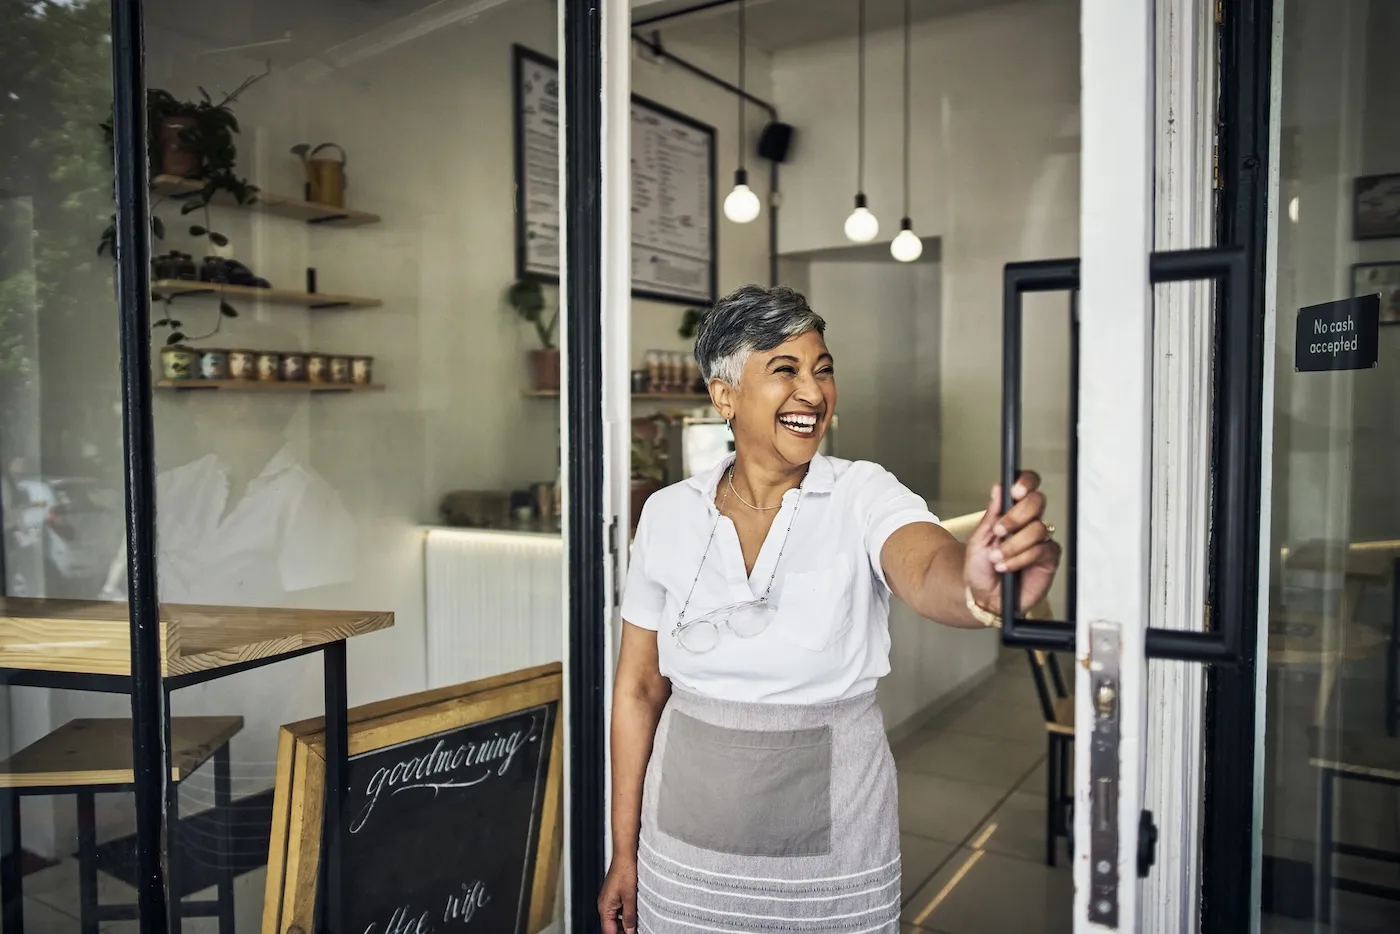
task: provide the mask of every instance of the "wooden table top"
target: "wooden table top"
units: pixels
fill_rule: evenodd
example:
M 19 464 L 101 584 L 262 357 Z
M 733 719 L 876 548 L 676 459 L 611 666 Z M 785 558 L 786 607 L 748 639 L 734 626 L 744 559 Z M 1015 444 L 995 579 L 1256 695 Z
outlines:
M 1337 542 L 1311 541 L 1292 548 L 1286 546 L 1280 550 L 1284 569 L 1341 573 L 1351 576 L 1381 581 L 1388 580 L 1392 574 L 1393 561 L 1400 556 L 1400 540 L 1377 540 L 1345 543 Z
M 393 612 L 374 612 L 163 604 L 160 612 L 162 676 L 172 677 L 285 655 L 394 626 Z M 114 602 L 16 598 L 0 598 L 0 668 L 125 676 L 131 674 L 129 604 Z

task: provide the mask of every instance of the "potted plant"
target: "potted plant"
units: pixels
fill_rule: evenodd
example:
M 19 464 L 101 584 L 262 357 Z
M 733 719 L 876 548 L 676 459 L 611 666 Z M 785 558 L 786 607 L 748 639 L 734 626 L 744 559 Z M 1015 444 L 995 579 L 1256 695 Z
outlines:
M 203 182 L 202 188 L 183 196 L 180 212 L 184 216 L 202 210 L 205 223 L 189 225 L 188 233 L 207 242 L 210 256 L 229 245 L 228 237 L 210 227 L 208 206 L 219 193 L 225 192 L 241 205 L 256 200 L 257 188 L 234 171 L 237 153 L 234 137 L 241 129 L 230 106 L 246 91 L 270 72 L 250 77 L 216 103 L 204 88 L 199 88 L 200 101 L 182 101 L 166 90 L 152 88 L 147 91 L 148 158 L 153 174 L 170 175 Z M 236 308 L 222 300 L 212 327 L 204 334 L 190 338 L 181 331 L 182 322 L 175 320 L 171 312 L 172 297 L 153 293 L 152 301 L 165 303 L 165 312 L 152 321 L 152 329 L 168 329 L 162 356 L 168 378 L 185 378 L 168 375 L 188 369 L 190 349 L 184 343 L 209 337 L 219 332 L 223 319 L 237 316 Z M 97 254 L 115 253 L 116 232 L 114 215 L 99 240 Z M 151 229 L 154 240 L 164 240 L 166 225 L 156 211 L 165 200 L 164 196 L 151 207 Z M 113 129 L 110 120 L 102 125 L 110 148 Z
M 559 313 L 557 305 L 550 311 L 543 284 L 537 279 L 523 278 L 512 284 L 506 292 L 506 301 L 519 317 L 533 326 L 542 348 L 527 352 L 533 380 L 533 388 L 538 391 L 557 391 L 560 387 L 560 357 L 555 342 Z

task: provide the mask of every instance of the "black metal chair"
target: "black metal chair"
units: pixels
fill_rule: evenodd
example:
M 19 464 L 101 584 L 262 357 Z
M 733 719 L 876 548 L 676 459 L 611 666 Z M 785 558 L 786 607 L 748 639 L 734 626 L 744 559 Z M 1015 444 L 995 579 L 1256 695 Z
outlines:
M 7 923 L 3 934 L 23 934 L 22 836 L 20 822 L 20 799 L 25 796 L 75 795 L 77 809 L 80 931 L 84 934 L 97 934 L 102 921 L 137 920 L 136 904 L 99 904 L 95 794 L 132 790 L 134 781 L 131 719 L 74 719 L 0 763 L 0 882 L 0 894 Z M 234 876 L 228 820 L 232 811 L 229 742 L 243 727 L 243 718 L 235 717 L 176 717 L 171 720 L 171 781 L 179 784 L 212 758 L 215 771 L 215 808 L 220 817 L 221 839 L 214 842 L 218 867 L 217 897 L 214 901 L 182 902 L 173 898 L 172 912 L 181 917 L 218 917 L 220 934 L 233 934 L 234 916 L 233 888 Z M 177 833 L 170 833 L 170 853 L 178 853 Z
M 1389 737 L 1346 732 L 1326 734 L 1314 729 L 1310 738 L 1311 748 L 1310 764 L 1320 770 L 1318 857 L 1315 878 L 1316 919 L 1325 924 L 1331 920 L 1331 896 L 1334 889 L 1400 902 L 1400 888 L 1340 877 L 1334 874 L 1333 856 L 1342 855 L 1400 865 L 1400 853 L 1336 841 L 1334 805 L 1336 784 L 1340 778 L 1400 788 L 1400 744 Z
M 1058 838 L 1064 837 L 1071 856 L 1073 851 L 1072 831 L 1073 795 L 1074 705 L 1053 652 L 1026 650 L 1045 723 L 1048 747 L 1047 761 L 1046 865 L 1056 866 Z

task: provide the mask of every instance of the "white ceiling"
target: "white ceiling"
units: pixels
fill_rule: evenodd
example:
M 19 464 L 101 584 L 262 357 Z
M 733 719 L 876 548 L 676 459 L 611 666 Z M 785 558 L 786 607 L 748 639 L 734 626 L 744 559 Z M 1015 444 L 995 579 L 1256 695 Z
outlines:
M 747 0 L 746 18 L 749 43 L 753 48 L 772 51 L 857 35 L 858 0 Z M 659 29 L 663 36 L 706 42 L 737 41 L 737 4 L 730 4 L 665 21 L 643 30 Z M 911 0 L 911 20 L 921 22 L 1006 4 L 1018 0 Z M 900 27 L 903 20 L 903 0 L 867 0 L 867 30 L 871 32 Z M 696 0 L 632 0 L 634 21 L 697 5 Z

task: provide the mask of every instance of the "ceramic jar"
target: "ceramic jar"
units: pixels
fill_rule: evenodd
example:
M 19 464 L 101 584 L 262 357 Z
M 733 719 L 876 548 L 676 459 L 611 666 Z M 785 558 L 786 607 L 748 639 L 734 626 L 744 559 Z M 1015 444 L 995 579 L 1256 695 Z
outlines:
M 163 347 L 161 351 L 162 373 L 164 379 L 170 381 L 188 380 L 196 378 L 199 365 L 200 356 L 198 352 L 189 348 L 181 346 Z
M 306 363 L 307 379 L 313 383 L 325 383 L 330 381 L 330 371 L 329 358 L 325 353 L 309 352 L 306 356 Z
M 364 386 L 371 385 L 373 376 L 373 356 L 356 356 L 351 359 L 351 375 L 353 384 Z
M 351 369 L 350 358 L 345 356 L 331 356 L 329 360 L 329 371 L 330 375 L 329 382 L 339 384 L 351 382 Z
M 280 374 L 281 353 L 270 351 L 259 351 L 256 358 L 256 378 L 260 381 L 278 381 Z
M 209 348 L 202 351 L 200 358 L 200 377 L 209 380 L 227 380 L 229 376 L 229 352 L 225 350 Z
M 284 381 L 305 381 L 307 377 L 306 360 L 306 355 L 299 351 L 282 353 L 280 363 L 279 378 Z
M 237 380 L 251 380 L 256 378 L 257 372 L 256 352 L 246 350 L 233 350 L 228 352 L 228 364 L 229 378 Z

